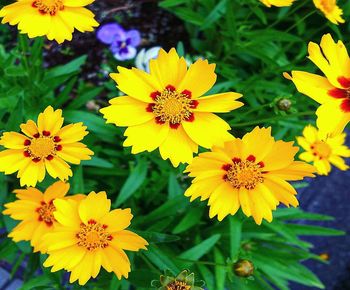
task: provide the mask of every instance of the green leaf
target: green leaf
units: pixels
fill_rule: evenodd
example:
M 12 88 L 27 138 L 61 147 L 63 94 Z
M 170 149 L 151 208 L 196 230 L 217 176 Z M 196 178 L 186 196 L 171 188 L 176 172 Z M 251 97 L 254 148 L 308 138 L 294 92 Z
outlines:
M 49 286 L 52 282 L 50 278 L 44 275 L 30 279 L 21 286 L 20 290 L 28 290 L 37 289 L 37 287 Z M 53 289 L 52 287 L 51 289 Z
M 221 252 L 216 246 L 214 249 L 214 260 L 216 265 L 215 266 L 215 273 L 216 287 L 215 289 L 219 290 L 223 290 L 225 289 L 226 271 L 226 267 L 221 265 L 225 265 L 225 260 L 224 256 Z
M 227 0 L 221 0 L 214 8 L 205 19 L 203 25 L 201 25 L 201 29 L 206 29 L 211 26 L 223 16 L 226 10 Z
M 211 250 L 211 249 L 219 240 L 221 236 L 220 234 L 216 234 L 203 241 L 197 245 L 191 248 L 179 255 L 179 258 L 193 261 L 197 261 L 199 259 Z
M 85 160 L 80 163 L 84 166 L 89 166 L 101 168 L 113 168 L 114 166 L 113 164 L 106 160 L 98 157 L 97 156 L 93 156 L 92 159 L 88 160 Z
M 157 246 L 153 245 L 148 245 L 148 250 L 144 252 L 144 254 L 152 263 L 158 267 L 161 271 L 168 270 L 172 271 L 174 273 L 179 273 L 180 269 L 173 263 L 173 258 L 169 258 L 168 255 L 161 251 Z
M 80 92 L 80 94 L 66 107 L 69 109 L 78 109 L 89 101 L 94 99 L 100 94 L 103 89 L 102 87 L 90 88 L 92 87 L 85 87 L 86 91 L 84 92 Z
M 138 162 L 137 166 L 133 169 L 131 173 L 122 187 L 117 199 L 115 203 L 115 207 L 117 207 L 120 205 L 129 198 L 130 198 L 143 183 L 146 177 L 147 173 L 148 165 L 146 161 L 142 159 L 141 158 Z
M 165 8 L 170 8 L 184 3 L 189 0 L 164 0 L 166 1 L 161 1 L 159 4 L 160 7 Z
M 138 231 L 134 230 L 134 232 L 138 234 L 148 241 L 148 243 L 167 243 L 176 241 L 180 239 L 180 237 L 175 235 L 171 235 L 160 233 L 148 231 Z
M 172 171 L 169 175 L 168 188 L 168 193 L 169 199 L 170 199 L 178 195 L 183 194 L 183 190 L 180 185 L 178 181 L 177 180 L 176 176 Z
M 186 215 L 185 215 L 175 227 L 171 233 L 178 234 L 187 230 L 199 223 L 202 217 L 203 212 L 203 208 L 199 207 L 193 207 L 191 208 L 190 208 Z
M 242 223 L 241 219 L 237 216 L 230 216 L 229 219 L 229 224 L 230 244 L 230 256 L 233 261 L 235 261 L 238 257 L 239 252 L 240 248 L 241 238 L 242 227 Z
M 84 55 L 79 57 L 64 65 L 58 66 L 53 68 L 49 70 L 48 71 L 46 75 L 46 80 L 54 78 L 61 76 L 69 75 L 73 73 L 77 73 L 79 72 L 82 65 L 86 62 L 87 57 L 88 56 Z

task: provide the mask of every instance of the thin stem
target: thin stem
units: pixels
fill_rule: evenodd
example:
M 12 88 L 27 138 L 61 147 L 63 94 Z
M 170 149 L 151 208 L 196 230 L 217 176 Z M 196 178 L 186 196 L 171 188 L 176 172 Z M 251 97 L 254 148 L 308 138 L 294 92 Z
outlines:
M 186 259 L 176 257 L 176 259 L 181 261 L 197 264 L 209 265 L 216 266 L 220 266 L 225 267 L 228 265 L 224 264 L 220 264 L 212 262 L 206 261 L 197 261 Z
M 278 116 L 270 118 L 260 119 L 249 122 L 239 123 L 234 124 L 233 122 L 230 122 L 230 126 L 233 127 L 241 127 L 254 125 L 262 123 L 275 121 L 282 120 L 295 117 L 302 116 L 306 116 L 313 115 L 316 113 L 313 111 L 308 111 L 306 112 L 302 112 L 294 114 L 283 116 Z

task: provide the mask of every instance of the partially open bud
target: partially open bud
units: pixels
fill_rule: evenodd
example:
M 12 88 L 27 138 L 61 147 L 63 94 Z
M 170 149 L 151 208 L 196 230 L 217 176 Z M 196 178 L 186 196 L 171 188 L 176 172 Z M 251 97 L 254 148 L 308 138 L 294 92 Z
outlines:
M 254 266 L 252 262 L 248 260 L 239 259 L 234 265 L 234 274 L 240 277 L 250 277 L 254 272 Z
M 291 108 L 292 104 L 291 100 L 290 100 L 286 98 L 283 98 L 279 100 L 277 104 L 278 108 L 283 111 L 287 111 Z
M 160 277 L 160 281 L 154 280 L 152 281 L 151 285 L 159 290 L 204 290 L 203 288 L 195 285 L 195 282 L 194 273 L 191 273 L 187 270 L 185 270 L 175 277 L 166 275 L 161 275 Z M 203 281 L 202 284 L 204 283 Z

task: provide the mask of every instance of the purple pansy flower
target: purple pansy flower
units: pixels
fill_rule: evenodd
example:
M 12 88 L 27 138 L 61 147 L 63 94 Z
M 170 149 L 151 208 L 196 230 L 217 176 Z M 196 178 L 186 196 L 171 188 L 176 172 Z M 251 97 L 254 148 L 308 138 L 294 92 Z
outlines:
M 137 52 L 136 47 L 140 44 L 141 38 L 140 34 L 138 30 L 130 30 L 126 31 L 119 25 L 115 23 L 104 24 L 98 31 L 97 34 L 97 38 L 102 42 L 109 45 L 112 52 L 115 58 L 122 61 L 124 60 L 133 59 L 136 55 Z

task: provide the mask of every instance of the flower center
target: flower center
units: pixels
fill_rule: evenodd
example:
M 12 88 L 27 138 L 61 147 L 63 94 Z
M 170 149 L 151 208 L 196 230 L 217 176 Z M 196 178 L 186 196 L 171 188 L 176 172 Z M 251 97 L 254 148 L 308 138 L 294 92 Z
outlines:
M 33 155 L 36 157 L 42 158 L 46 157 L 51 154 L 53 154 L 55 149 L 55 145 L 52 139 L 50 138 L 45 137 L 41 137 L 37 139 L 33 139 L 31 142 L 31 144 L 28 148 L 28 149 L 31 153 Z
M 38 220 L 41 221 L 45 222 L 47 226 L 52 226 L 55 221 L 56 221 L 53 215 L 53 213 L 56 209 L 53 203 L 53 201 L 48 202 L 50 203 L 45 203 L 43 200 L 41 203 L 41 207 L 37 208 L 36 211 L 38 214 L 39 215 Z
M 34 135 L 32 139 L 25 140 L 24 145 L 25 145 L 24 154 L 25 157 L 31 157 L 34 162 L 38 162 L 45 158 L 48 160 L 52 160 L 56 155 L 57 151 L 62 151 L 62 145 L 56 144 L 61 141 L 60 136 L 51 136 L 50 137 L 51 133 L 47 131 L 43 131 L 41 135 L 38 133 Z
M 54 15 L 58 12 L 56 11 L 63 10 L 64 8 L 63 1 L 61 0 L 36 0 L 32 3 L 32 7 L 37 8 L 40 13 L 43 14 L 49 14 L 53 16 Z
M 238 158 L 232 158 L 233 164 L 227 164 L 222 167 L 227 172 L 224 176 L 224 180 L 230 183 L 234 188 L 238 189 L 243 187 L 249 190 L 254 189 L 258 183 L 263 183 L 264 181 L 263 173 L 265 173 L 260 169 L 264 166 L 263 162 L 255 163 L 256 158 L 251 154 L 245 161 Z
M 331 155 L 331 151 L 332 151 L 331 147 L 326 143 L 323 141 L 318 141 L 311 145 L 311 147 L 314 156 L 318 156 L 320 159 L 327 158 Z
M 167 290 L 190 290 L 191 288 L 191 286 L 186 283 L 181 281 L 176 281 L 176 280 L 171 283 L 167 285 Z
M 161 92 L 152 92 L 151 97 L 154 101 L 154 103 L 150 103 L 146 109 L 149 112 L 153 112 L 156 118 L 156 122 L 160 124 L 169 123 L 169 126 L 174 129 L 178 128 L 182 121 L 190 121 L 190 122 L 194 120 L 193 110 L 198 106 L 198 101 L 191 99 L 191 91 L 185 90 L 179 94 L 176 90 L 174 86 L 169 85 Z
M 76 235 L 78 242 L 77 241 L 78 246 L 84 246 L 87 250 L 92 251 L 99 248 L 106 248 L 109 244 L 109 243 L 113 238 L 106 230 L 108 226 L 103 224 L 97 223 L 94 219 L 89 220 L 87 225 L 83 223 L 80 226 L 80 231 Z

